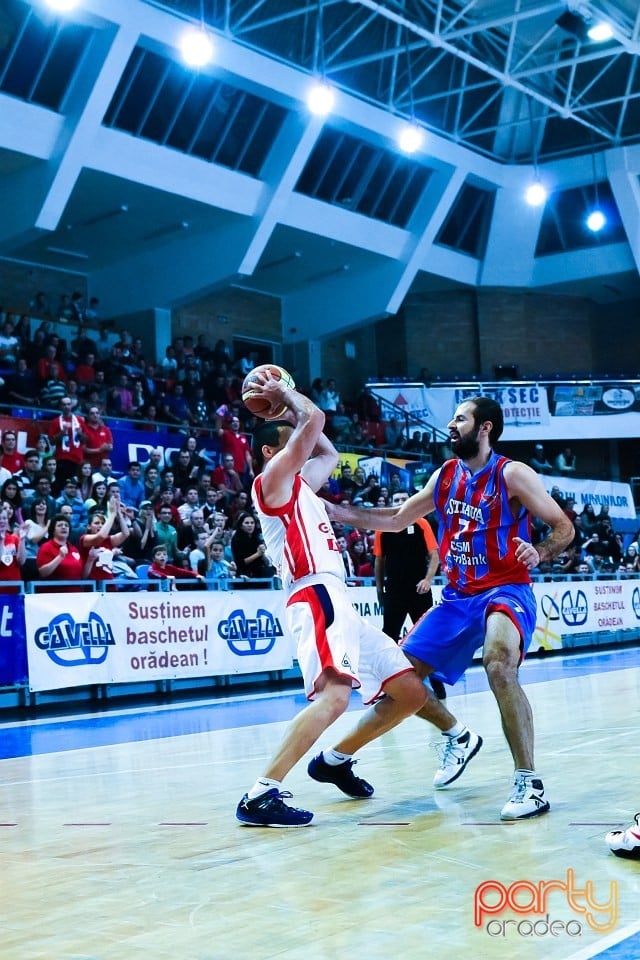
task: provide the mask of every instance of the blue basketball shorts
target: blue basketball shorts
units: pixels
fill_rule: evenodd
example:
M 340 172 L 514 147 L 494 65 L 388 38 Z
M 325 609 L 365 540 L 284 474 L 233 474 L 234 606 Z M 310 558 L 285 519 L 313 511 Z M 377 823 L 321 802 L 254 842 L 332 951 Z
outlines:
M 449 684 L 454 684 L 463 674 L 472 661 L 475 651 L 484 645 L 487 616 L 495 612 L 504 613 L 512 622 L 520 634 L 521 659 L 525 655 L 531 643 L 536 624 L 536 602 L 532 587 L 528 584 L 511 584 L 496 587 L 475 595 L 463 594 L 449 585 L 443 589 L 441 602 L 426 613 L 407 634 L 402 642 L 402 649 L 408 655 L 432 667 L 437 675 Z

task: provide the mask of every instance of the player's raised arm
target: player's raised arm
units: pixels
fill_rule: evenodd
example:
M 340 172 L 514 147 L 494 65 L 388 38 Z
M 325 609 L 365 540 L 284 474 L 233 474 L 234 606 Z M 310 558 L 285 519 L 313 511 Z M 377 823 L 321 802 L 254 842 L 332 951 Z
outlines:
M 375 508 L 369 508 L 342 504 L 338 505 L 328 504 L 327 508 L 331 518 L 359 527 L 371 528 L 387 532 L 398 532 L 408 527 L 418 519 L 423 517 L 434 509 L 434 491 L 439 471 L 436 471 L 430 478 L 426 486 L 399 506 Z
M 325 414 L 308 398 L 282 380 L 273 379 L 267 371 L 262 380 L 256 387 L 275 406 L 282 402 L 288 408 L 280 420 L 262 423 L 254 433 L 254 452 L 262 471 L 262 493 L 269 506 L 280 506 L 290 499 L 294 478 L 300 471 L 317 490 L 337 465 L 338 454 L 322 432 L 325 421 Z M 313 462 L 306 466 L 311 457 Z

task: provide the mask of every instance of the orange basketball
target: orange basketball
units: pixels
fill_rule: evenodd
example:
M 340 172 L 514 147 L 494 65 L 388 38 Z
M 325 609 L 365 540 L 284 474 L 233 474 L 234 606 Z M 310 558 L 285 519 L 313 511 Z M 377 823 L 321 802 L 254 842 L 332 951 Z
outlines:
M 285 381 L 286 385 L 291 388 L 295 388 L 295 382 L 289 373 L 283 368 L 274 364 L 262 364 L 250 371 L 245 378 L 242 387 L 242 401 L 249 411 L 256 416 L 267 420 L 280 418 L 287 408 L 284 403 L 280 403 L 275 406 L 258 391 L 252 389 L 252 384 L 259 380 L 259 375 L 268 370 L 273 378 Z

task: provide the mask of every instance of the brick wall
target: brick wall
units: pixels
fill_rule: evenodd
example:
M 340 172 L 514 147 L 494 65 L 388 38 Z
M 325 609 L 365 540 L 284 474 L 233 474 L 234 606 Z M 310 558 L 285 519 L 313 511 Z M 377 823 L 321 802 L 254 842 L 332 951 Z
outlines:
M 367 329 L 368 349 L 361 354 L 369 365 L 360 381 L 344 379 L 360 375 L 365 363 L 345 364 L 343 358 L 345 341 L 353 341 L 354 333 L 341 334 L 323 343 L 323 370 L 328 371 L 325 359 L 341 371 L 344 395 L 356 392 L 365 378 L 401 375 L 420 380 L 424 371 L 444 379 L 493 378 L 495 364 L 516 364 L 522 378 L 582 375 L 590 373 L 640 373 L 640 344 L 639 303 L 600 304 L 581 298 L 495 288 L 475 291 L 466 289 L 432 294 L 409 294 L 398 316 L 381 320 Z
M 282 340 L 280 300 L 276 298 L 235 288 L 216 292 L 193 304 L 176 309 L 173 313 L 173 337 L 189 335 L 195 339 L 203 333 L 209 346 L 213 347 L 218 339 L 224 339 L 231 350 L 234 335 L 252 339 L 274 341 L 280 347 Z

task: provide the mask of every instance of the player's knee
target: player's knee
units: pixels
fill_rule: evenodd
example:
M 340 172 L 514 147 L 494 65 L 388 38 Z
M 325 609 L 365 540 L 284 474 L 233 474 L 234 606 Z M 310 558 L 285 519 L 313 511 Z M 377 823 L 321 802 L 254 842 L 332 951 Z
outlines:
M 351 683 L 328 682 L 320 695 L 325 704 L 326 708 L 335 720 L 342 715 L 348 707 L 352 691 Z
M 423 707 L 427 698 L 427 691 L 417 674 L 407 674 L 402 693 L 403 695 L 402 704 L 410 714 L 415 713 Z
M 508 661 L 501 658 L 489 658 L 484 660 L 484 666 L 491 689 L 495 691 L 513 685 L 517 678 L 517 671 L 514 665 Z

